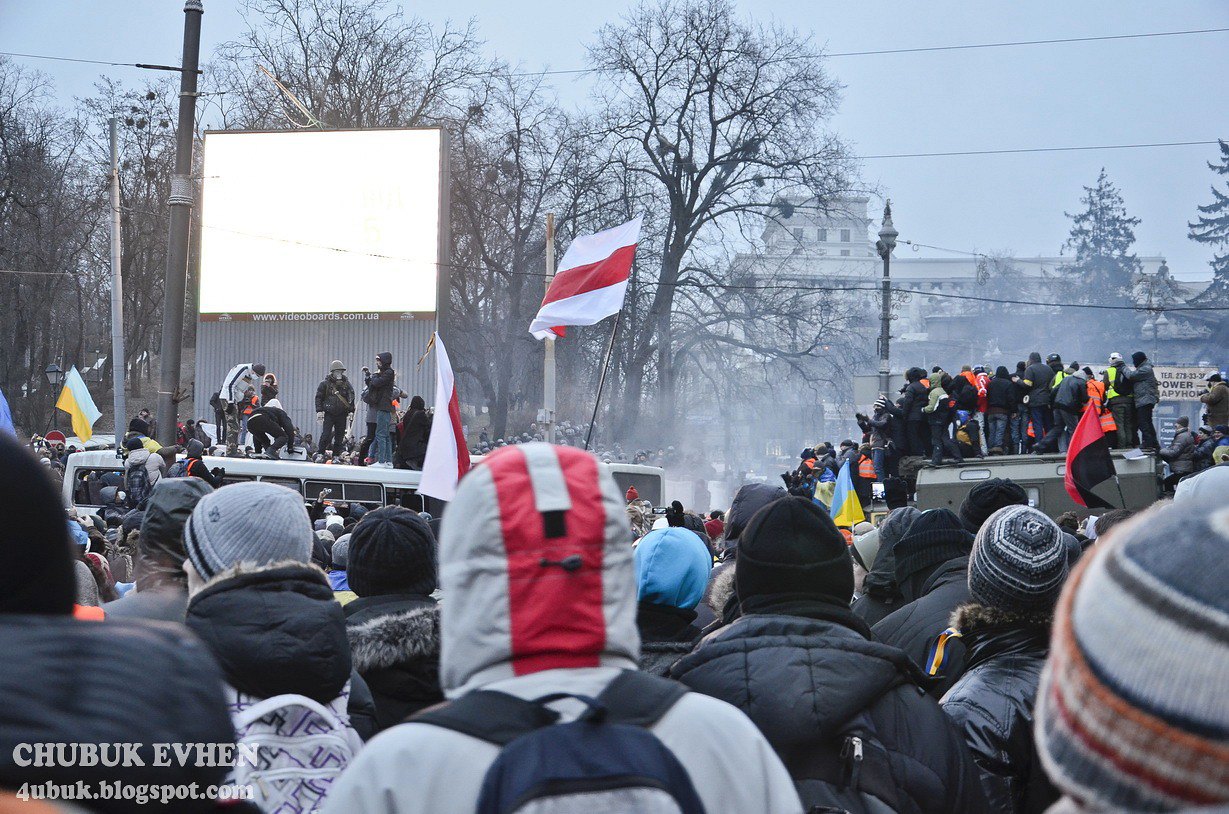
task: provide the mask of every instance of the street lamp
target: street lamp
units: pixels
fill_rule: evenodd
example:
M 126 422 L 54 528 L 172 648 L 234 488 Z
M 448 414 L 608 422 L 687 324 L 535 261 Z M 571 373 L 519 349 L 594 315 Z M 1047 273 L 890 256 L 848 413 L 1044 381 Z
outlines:
M 58 411 L 55 405 L 58 402 L 59 392 L 66 377 L 66 373 L 53 361 L 44 371 L 45 377 L 48 383 L 54 388 L 55 398 L 52 408 L 52 425 L 53 429 L 58 429 Z
M 889 199 L 885 201 L 885 206 L 882 225 L 876 245 L 877 252 L 883 261 L 882 295 L 881 306 L 881 328 L 879 342 L 880 363 L 879 368 L 879 389 L 882 394 L 887 395 L 890 385 L 889 354 L 890 332 L 890 301 L 891 295 L 890 272 L 890 259 L 899 233 L 893 226 Z

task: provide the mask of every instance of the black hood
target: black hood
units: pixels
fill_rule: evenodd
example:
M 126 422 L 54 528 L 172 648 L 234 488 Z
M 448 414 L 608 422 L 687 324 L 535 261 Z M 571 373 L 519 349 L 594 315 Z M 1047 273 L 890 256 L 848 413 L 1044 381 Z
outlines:
M 439 684 L 440 614 L 438 606 L 420 596 L 405 595 L 397 599 L 369 605 L 361 612 L 348 616 L 348 633 L 354 668 L 370 688 L 375 705 L 377 727 L 381 729 L 398 724 L 411 714 L 444 700 Z M 386 595 L 372 599 L 391 600 Z
M 253 570 L 240 567 L 221 572 L 190 600 L 185 623 L 206 642 L 221 667 L 227 681 L 237 690 L 261 698 L 287 693 L 300 694 L 326 704 L 337 698 L 351 674 L 351 660 L 342 607 L 336 601 L 325 574 L 316 567 L 296 562 L 284 562 Z
M 753 613 L 704 638 L 694 652 L 677 661 L 670 675 L 694 690 L 726 700 L 747 699 L 739 705 L 764 733 L 778 754 L 787 755 L 796 750 L 812 749 L 817 741 L 832 736 L 895 684 L 926 681 L 902 650 L 873 641 L 840 622 L 799 616 Z
M 192 510 L 203 496 L 213 491 L 212 486 L 197 478 L 163 478 L 154 487 L 142 520 L 136 559 L 134 566 L 137 592 L 165 586 L 186 587 L 186 576 L 182 565 L 187 558 L 183 541 L 183 529 Z
M 759 483 L 752 483 L 741 486 L 732 500 L 726 523 L 725 538 L 727 547 L 732 543 L 736 543 L 752 517 L 758 510 L 780 498 L 787 496 L 788 492 L 782 487 Z
M 5 652 L 5 669 L 0 672 L 0 696 L 7 701 L 0 710 L 0 788 L 15 789 L 25 782 L 90 783 L 121 781 L 126 784 L 221 784 L 229 768 L 188 765 L 155 766 L 153 743 L 234 743 L 234 734 L 222 691 L 222 679 L 217 666 L 202 643 L 179 625 L 108 620 L 104 622 L 81 621 L 65 616 L 1 615 L 0 620 L 0 651 Z M 138 743 L 145 766 L 16 767 L 13 760 L 16 744 L 34 742 L 91 743 Z M 128 800 L 91 804 L 90 811 L 145 811 L 151 808 Z M 169 808 L 177 810 L 213 810 L 212 802 L 178 802 Z

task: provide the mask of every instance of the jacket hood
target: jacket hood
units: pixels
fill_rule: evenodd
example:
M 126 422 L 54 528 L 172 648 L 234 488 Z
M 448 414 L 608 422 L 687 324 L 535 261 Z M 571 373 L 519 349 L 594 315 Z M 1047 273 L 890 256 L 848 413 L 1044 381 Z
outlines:
M 376 359 L 384 368 L 390 367 L 392 363 L 392 354 L 389 352 L 384 352 L 377 354 Z
M 1006 366 L 1001 365 L 996 368 L 994 376 L 997 378 L 1001 378 L 1005 379 L 1010 377 L 1009 371 Z
M 490 682 L 550 669 L 607 666 L 635 669 L 639 655 L 633 558 L 622 492 L 593 455 L 574 448 L 531 443 L 498 449 L 463 478 L 445 514 L 439 547 L 441 592 L 448 599 L 443 603 L 440 680 L 449 698 Z
M 736 542 L 756 512 L 765 506 L 788 494 L 784 488 L 761 483 L 744 484 L 734 496 L 727 517 L 725 538 L 727 543 Z
M 423 606 L 406 611 L 377 616 L 358 625 L 350 625 L 347 629 L 354 669 L 363 674 L 373 670 L 392 668 L 410 662 L 429 658 L 438 659 L 440 644 L 440 616 L 438 606 Z
M 130 465 L 144 465 L 149 459 L 152 453 L 147 449 L 143 447 L 139 449 L 131 451 L 128 457 L 128 461 Z
M 232 688 L 261 699 L 284 693 L 302 694 L 325 705 L 339 696 L 351 674 L 351 660 L 342 607 L 335 600 L 325 575 L 316 567 L 290 560 L 255 568 L 242 565 L 220 572 L 190 599 L 185 623 L 208 645 Z
M 186 575 L 183 570 L 183 564 L 187 557 L 183 540 L 183 530 L 191 511 L 203 496 L 213 491 L 212 486 L 197 478 L 163 478 L 155 485 L 144 513 L 134 566 L 137 592 L 165 585 L 179 586 L 186 589 Z
M 637 545 L 634 555 L 639 600 L 671 607 L 689 609 L 694 608 L 703 598 L 710 573 L 712 560 L 707 548 L 697 535 L 688 529 L 676 527 L 651 531 Z
M 814 747 L 815 742 L 835 735 L 843 726 L 898 682 L 922 679 L 904 651 L 872 640 L 837 622 L 800 616 L 751 614 L 704 638 L 694 652 L 685 656 L 671 669 L 671 676 L 697 691 L 723 699 L 748 699 L 737 705 L 752 718 L 779 754 Z

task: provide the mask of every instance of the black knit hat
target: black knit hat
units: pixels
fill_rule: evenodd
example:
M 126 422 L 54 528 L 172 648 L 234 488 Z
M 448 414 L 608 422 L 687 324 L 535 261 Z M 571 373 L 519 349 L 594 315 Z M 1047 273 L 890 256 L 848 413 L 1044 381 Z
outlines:
M 892 548 L 896 559 L 895 570 L 897 582 L 902 584 L 914 573 L 970 553 L 974 536 L 966 530 L 954 512 L 944 508 L 925 511 L 912 522 L 906 532 Z
M 848 606 L 854 590 L 852 561 L 846 541 L 827 513 L 812 501 L 805 498 L 788 496 L 777 500 L 755 513 L 740 539 L 740 547 L 735 576 L 737 594 L 742 601 L 752 597 L 774 595 L 804 595 Z
M 749 483 L 740 487 L 734 497 L 726 520 L 725 537 L 727 548 L 731 542 L 739 540 L 754 514 L 764 507 L 788 494 L 784 488 L 763 483 Z
M 7 518 L 0 528 L 0 555 L 5 565 L 0 571 L 0 613 L 71 615 L 76 594 L 76 580 L 65 512 L 61 500 L 45 469 L 32 454 L 6 433 L 0 432 L 0 507 Z
M 1014 505 L 1028 505 L 1027 495 L 1023 488 L 1009 479 L 993 478 L 982 482 L 972 488 L 959 508 L 960 520 L 966 530 L 975 535 L 989 516 L 1001 508 Z
M 427 522 L 416 513 L 400 507 L 385 507 L 366 513 L 351 533 L 347 567 L 348 583 L 353 591 L 361 597 L 402 593 L 429 594 L 437 587 L 436 540 Z

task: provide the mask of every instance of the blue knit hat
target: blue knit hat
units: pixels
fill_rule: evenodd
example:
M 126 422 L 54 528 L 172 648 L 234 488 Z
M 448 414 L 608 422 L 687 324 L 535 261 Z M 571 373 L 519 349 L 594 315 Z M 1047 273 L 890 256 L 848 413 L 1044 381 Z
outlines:
M 968 583 L 972 599 L 980 605 L 1013 613 L 1026 614 L 1050 611 L 1056 602 L 1068 575 L 1068 548 L 1062 531 L 1049 517 L 1034 508 L 1016 505 L 1000 509 L 989 516 L 977 534 L 969 560 Z
M 695 607 L 703 597 L 712 567 L 712 559 L 707 547 L 694 531 L 680 527 L 652 530 L 638 542 L 634 555 L 639 600 L 675 608 L 690 609 Z

